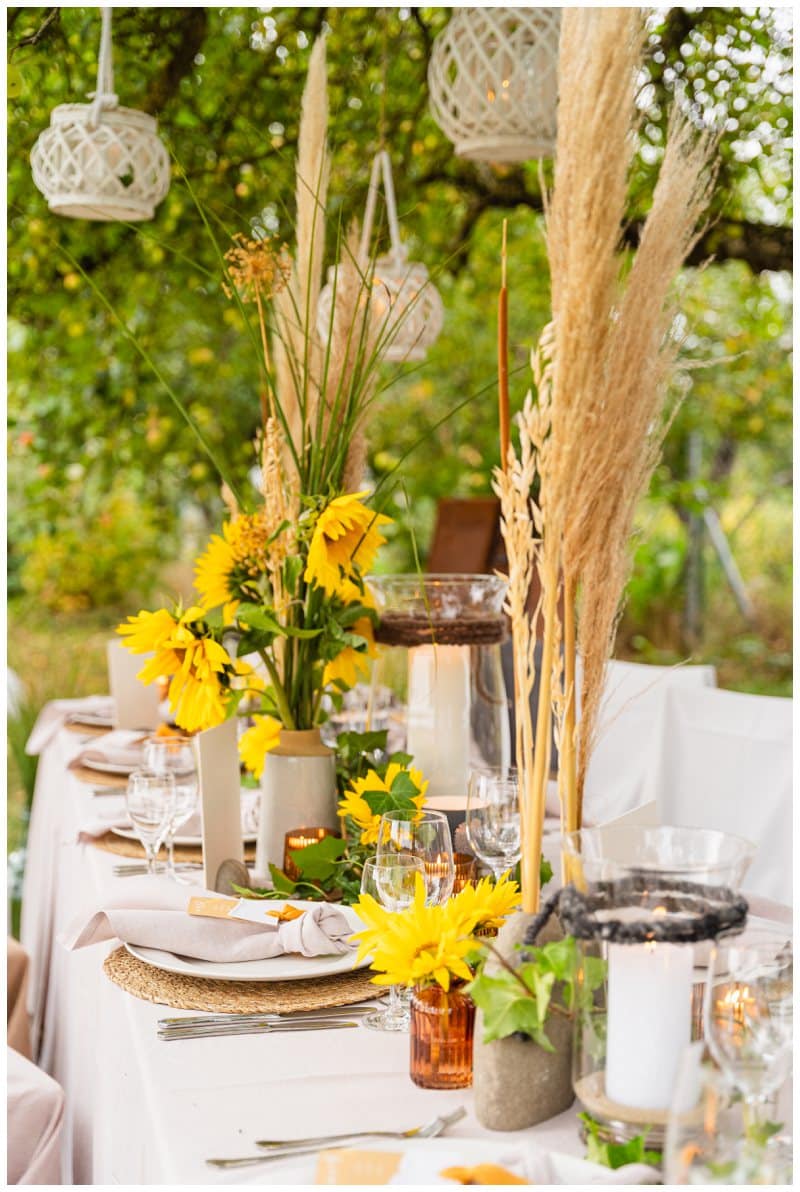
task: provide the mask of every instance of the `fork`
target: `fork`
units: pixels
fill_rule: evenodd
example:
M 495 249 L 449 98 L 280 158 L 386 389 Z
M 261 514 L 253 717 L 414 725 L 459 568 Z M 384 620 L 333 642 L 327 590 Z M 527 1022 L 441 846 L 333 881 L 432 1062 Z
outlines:
M 439 1136 L 450 1126 L 461 1120 L 467 1114 L 463 1105 L 448 1115 L 442 1115 L 425 1125 L 404 1131 L 366 1131 L 285 1141 L 260 1141 L 255 1144 L 266 1149 L 264 1154 L 230 1159 L 207 1159 L 205 1163 L 221 1168 L 242 1167 L 273 1159 L 311 1154 L 321 1149 L 336 1149 L 346 1146 L 353 1140 L 371 1138 L 409 1139 L 414 1138 L 433 1138 Z
M 342 1018 L 322 1018 L 305 1021 L 258 1022 L 228 1025 L 217 1024 L 206 1027 L 197 1026 L 184 1030 L 169 1028 L 158 1030 L 158 1037 L 165 1041 L 169 1041 L 243 1035 L 335 1029 L 352 1029 L 359 1025 L 358 1021 Z
M 366 1015 L 375 1011 L 373 1006 L 357 1006 L 324 1007 L 314 1010 L 291 1012 L 285 1014 L 264 1012 L 207 1014 L 203 1015 L 164 1018 L 158 1021 L 159 1028 L 169 1029 L 219 1024 L 228 1025 L 245 1024 L 251 1022 L 300 1022 L 323 1018 L 347 1018 Z
M 113 868 L 113 876 L 118 877 L 145 875 L 148 871 L 146 864 L 133 863 L 131 864 L 116 864 Z M 175 864 L 176 871 L 191 871 L 203 869 L 201 862 L 179 862 Z M 166 872 L 166 865 L 160 862 L 157 866 L 156 872 Z

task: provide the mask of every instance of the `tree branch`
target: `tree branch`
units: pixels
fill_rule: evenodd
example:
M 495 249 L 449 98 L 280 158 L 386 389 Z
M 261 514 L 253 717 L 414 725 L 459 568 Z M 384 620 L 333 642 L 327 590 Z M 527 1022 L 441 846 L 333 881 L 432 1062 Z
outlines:
M 49 10 L 40 27 L 33 33 L 23 38 L 13 47 L 12 52 L 24 47 L 31 46 L 36 46 L 43 38 L 52 24 L 60 19 L 60 8 L 56 7 Z M 11 29 L 13 22 L 9 16 L 9 23 L 8 28 Z

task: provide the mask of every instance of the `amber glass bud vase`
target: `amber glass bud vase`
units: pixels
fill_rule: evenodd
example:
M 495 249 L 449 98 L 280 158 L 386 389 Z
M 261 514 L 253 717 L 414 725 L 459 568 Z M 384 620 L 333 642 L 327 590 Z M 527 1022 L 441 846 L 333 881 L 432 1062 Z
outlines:
M 458 986 L 453 986 L 446 992 L 438 985 L 414 988 L 411 999 L 410 1048 L 410 1074 L 412 1081 L 420 1087 L 432 1089 L 453 1089 L 471 1087 L 472 1081 L 475 1007 L 470 997 Z

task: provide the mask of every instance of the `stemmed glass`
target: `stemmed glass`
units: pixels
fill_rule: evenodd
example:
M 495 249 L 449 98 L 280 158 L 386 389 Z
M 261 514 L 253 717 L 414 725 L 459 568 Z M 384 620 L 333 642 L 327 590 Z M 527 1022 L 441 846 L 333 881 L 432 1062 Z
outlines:
M 668 1186 L 694 1184 L 754 1185 L 782 1185 L 792 1183 L 792 1141 L 783 1134 L 782 1123 L 755 1123 L 750 1119 L 748 1104 L 714 1063 L 703 1059 L 705 1043 L 701 1040 L 689 1045 L 680 1060 L 666 1132 L 664 1152 L 664 1184 Z
M 186 879 L 180 877 L 176 870 L 174 858 L 174 838 L 177 830 L 191 818 L 197 808 L 198 782 L 193 747 L 189 741 L 179 737 L 152 737 L 145 744 L 144 751 L 145 767 L 156 774 L 173 774 L 175 787 L 174 810 L 165 837 L 167 848 L 167 873 L 173 880 L 184 883 Z
M 383 814 L 380 822 L 376 855 L 378 861 L 404 856 L 416 858 L 422 863 L 426 889 L 426 905 L 443 905 L 451 895 L 455 879 L 455 870 L 452 843 L 448 820 L 444 813 L 435 811 L 423 811 L 393 810 Z
M 521 825 L 517 771 L 495 771 L 473 770 L 470 775 L 467 800 L 466 831 L 469 844 L 478 857 L 490 867 L 496 881 L 507 871 L 513 868 L 521 858 Z
M 371 896 L 389 911 L 400 911 L 411 905 L 414 900 L 417 874 L 424 878 L 424 866 L 420 859 L 406 854 L 366 860 L 362 871 L 361 892 Z M 386 1008 L 372 1013 L 362 1020 L 364 1025 L 377 1030 L 401 1032 L 409 1030 L 410 1016 L 408 1005 L 403 1003 L 398 985 L 390 985 L 389 990 L 389 1001 Z
M 757 1123 L 760 1108 L 780 1087 L 790 1072 L 792 1059 L 793 952 L 790 937 L 779 929 L 752 927 L 741 933 L 725 933 L 716 940 L 709 957 L 704 1006 L 705 1038 L 713 1057 L 730 1083 L 744 1097 L 751 1120 Z
M 146 770 L 138 770 L 130 774 L 126 791 L 126 805 L 129 816 L 145 851 L 148 875 L 156 874 L 156 855 L 171 822 L 175 797 L 175 780 L 172 773 L 156 773 Z

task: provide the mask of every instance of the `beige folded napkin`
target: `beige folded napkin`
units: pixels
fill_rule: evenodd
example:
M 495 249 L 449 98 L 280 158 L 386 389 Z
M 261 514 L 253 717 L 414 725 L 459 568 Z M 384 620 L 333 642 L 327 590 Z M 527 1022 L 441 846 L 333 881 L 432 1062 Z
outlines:
M 103 836 L 107 832 L 116 828 L 131 829 L 132 825 L 126 810 L 124 793 L 117 795 L 104 795 L 101 807 L 87 820 L 82 824 L 77 837 L 79 843 Z M 241 792 L 241 819 L 243 835 L 254 835 L 258 830 L 260 803 L 260 791 L 244 788 Z M 201 838 L 202 824 L 201 811 L 197 810 L 176 832 L 176 836 Z
M 148 735 L 136 730 L 117 729 L 96 740 L 91 747 L 82 751 L 75 760 L 75 765 L 83 765 L 88 760 L 98 764 L 107 763 L 117 766 L 128 766 L 135 768 L 144 765 L 144 756 L 143 745 Z
M 297 953 L 308 957 L 347 953 L 352 949 L 348 941 L 353 930 L 341 909 L 332 904 L 320 903 L 294 920 L 280 923 L 266 912 L 276 910 L 274 902 L 263 900 L 264 924 L 191 916 L 187 912 L 189 897 L 185 888 L 164 877 L 127 877 L 124 896 L 107 904 L 89 919 L 73 924 L 60 940 L 69 951 L 114 938 L 130 944 L 160 949 L 197 959 L 220 963 L 227 963 L 266 959 L 289 953 Z M 214 893 L 192 889 L 192 896 L 220 897 Z
M 40 754 L 52 738 L 66 722 L 68 717 L 77 713 L 86 712 L 114 716 L 114 700 L 109 696 L 92 695 L 84 698 L 55 700 L 48 702 L 40 711 L 25 747 L 26 754 L 33 756 Z

